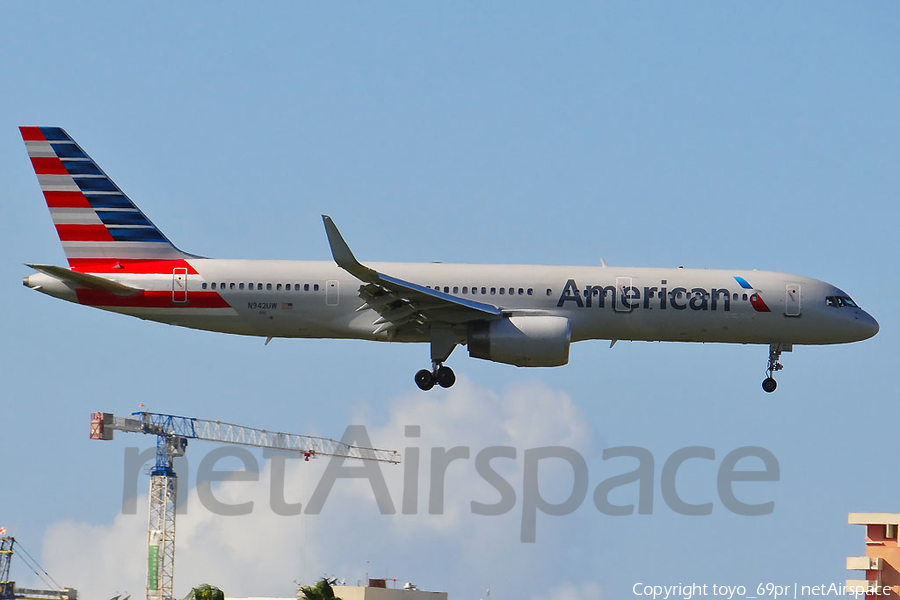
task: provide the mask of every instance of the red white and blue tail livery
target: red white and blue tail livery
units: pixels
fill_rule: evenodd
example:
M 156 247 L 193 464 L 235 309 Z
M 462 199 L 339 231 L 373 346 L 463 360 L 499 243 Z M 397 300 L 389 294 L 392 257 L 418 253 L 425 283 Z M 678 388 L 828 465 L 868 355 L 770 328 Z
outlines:
M 763 271 L 688 269 L 594 266 L 476 265 L 433 263 L 359 263 L 329 216 L 322 216 L 334 262 L 210 259 L 180 251 L 65 131 L 58 127 L 20 127 L 21 133 L 69 265 L 28 265 L 37 272 L 23 279 L 27 287 L 54 297 L 97 308 L 184 327 L 267 338 L 345 338 L 430 344 L 431 368 L 419 370 L 414 379 L 422 390 L 453 385 L 456 376 L 444 363 L 457 345 L 465 345 L 472 357 L 519 366 L 538 367 L 566 365 L 571 342 L 595 339 L 760 344 L 770 346 L 764 390 L 773 392 L 781 354 L 796 345 L 848 343 L 866 339 L 878 333 L 878 323 L 841 290 L 825 282 L 803 276 Z

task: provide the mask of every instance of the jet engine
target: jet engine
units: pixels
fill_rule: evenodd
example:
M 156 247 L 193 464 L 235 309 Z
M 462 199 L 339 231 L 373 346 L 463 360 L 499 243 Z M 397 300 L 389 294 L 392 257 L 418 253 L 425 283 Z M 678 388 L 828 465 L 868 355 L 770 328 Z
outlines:
M 470 357 L 519 366 L 530 367 L 549 367 L 567 364 L 571 337 L 571 325 L 566 317 L 532 315 L 530 316 L 515 316 L 494 320 L 477 322 L 469 324 L 467 344 Z

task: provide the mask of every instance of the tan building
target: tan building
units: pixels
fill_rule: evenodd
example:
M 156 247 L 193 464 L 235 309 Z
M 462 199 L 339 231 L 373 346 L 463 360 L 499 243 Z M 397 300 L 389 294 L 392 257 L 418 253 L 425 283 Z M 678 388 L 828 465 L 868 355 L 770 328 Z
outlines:
M 412 584 L 405 584 L 403 589 L 389 589 L 386 585 L 386 580 L 380 579 L 371 579 L 368 586 L 340 586 L 336 585 L 332 587 L 335 595 L 343 600 L 448 600 L 448 592 L 431 592 L 419 590 Z M 226 600 L 297 600 L 301 597 L 298 585 L 298 596 L 294 598 L 283 598 L 261 597 L 240 598 L 226 597 Z
M 390 589 L 386 587 L 386 580 L 370 580 L 368 586 L 334 586 L 333 590 L 336 596 L 344 600 L 448 600 L 448 592 L 432 592 L 419 590 L 413 585 L 408 583 L 404 585 L 402 589 Z
M 900 526 L 900 514 L 890 513 L 849 513 L 848 523 L 866 526 L 866 555 L 859 557 L 848 557 L 846 562 L 847 570 L 864 571 L 863 579 L 847 579 L 846 586 L 852 589 L 878 589 L 879 594 L 872 593 L 864 595 L 866 599 L 900 599 L 900 546 L 898 546 L 898 526 Z

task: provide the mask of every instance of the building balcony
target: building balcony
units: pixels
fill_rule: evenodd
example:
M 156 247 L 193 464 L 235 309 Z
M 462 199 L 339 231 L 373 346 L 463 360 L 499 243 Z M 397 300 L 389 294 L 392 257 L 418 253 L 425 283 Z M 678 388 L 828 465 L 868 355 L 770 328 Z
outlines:
M 849 570 L 873 570 L 882 571 L 883 567 L 883 558 L 873 558 L 862 556 L 864 557 L 848 557 L 846 560 L 846 568 Z

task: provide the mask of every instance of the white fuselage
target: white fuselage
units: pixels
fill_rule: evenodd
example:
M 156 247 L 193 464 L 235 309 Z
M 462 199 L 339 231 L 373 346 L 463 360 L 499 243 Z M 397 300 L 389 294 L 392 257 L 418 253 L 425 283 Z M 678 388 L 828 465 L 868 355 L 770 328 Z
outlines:
M 763 271 L 566 266 L 445 264 L 441 263 L 369 263 L 376 270 L 459 297 L 495 305 L 506 315 L 551 315 L 569 318 L 572 342 L 591 339 L 695 342 L 825 344 L 852 342 L 872 337 L 879 329 L 875 320 L 859 307 L 830 305 L 825 299 L 846 294 L 828 283 L 802 276 Z M 371 309 L 357 310 L 363 303 L 358 294 L 362 283 L 333 262 L 208 259 L 187 259 L 188 268 L 152 274 L 108 271 L 96 275 L 157 294 L 152 301 L 103 295 L 84 296 L 51 277 L 39 273 L 26 278 L 26 285 L 57 297 L 150 320 L 192 328 L 252 336 L 307 338 L 346 338 L 427 343 L 428 335 L 411 333 L 391 337 L 389 332 L 375 333 L 378 313 Z

